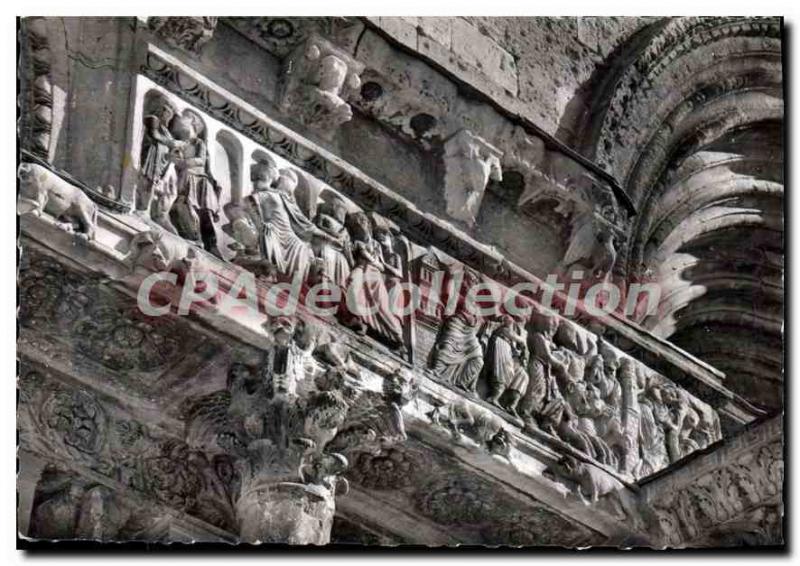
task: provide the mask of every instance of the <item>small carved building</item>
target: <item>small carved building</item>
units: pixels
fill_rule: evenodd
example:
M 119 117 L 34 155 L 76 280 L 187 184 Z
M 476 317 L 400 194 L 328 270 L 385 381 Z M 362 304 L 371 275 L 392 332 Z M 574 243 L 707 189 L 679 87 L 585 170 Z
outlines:
M 300 544 L 706 547 L 783 544 L 783 140 L 782 21 L 776 18 L 153 17 L 149 18 L 24 18 L 20 24 L 18 528 L 26 540 L 285 543 Z

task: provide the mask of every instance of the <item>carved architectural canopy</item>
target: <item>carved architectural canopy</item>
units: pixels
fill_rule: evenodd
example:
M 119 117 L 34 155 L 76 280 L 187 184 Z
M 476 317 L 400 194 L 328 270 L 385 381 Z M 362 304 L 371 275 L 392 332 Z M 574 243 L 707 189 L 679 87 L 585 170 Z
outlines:
M 335 543 L 581 547 L 606 545 L 684 547 L 782 543 L 783 460 L 780 377 L 782 281 L 781 150 L 774 134 L 782 119 L 778 25 L 770 19 L 679 19 L 646 29 L 647 45 L 636 44 L 585 124 L 573 116 L 584 156 L 501 101 L 522 94 L 517 58 L 465 18 L 437 18 L 406 28 L 409 18 L 152 17 L 112 29 L 106 20 L 66 21 L 57 35 L 47 18 L 24 21 L 22 160 L 19 166 L 19 522 L 22 535 L 34 540 L 174 541 L 311 544 Z M 85 38 L 117 34 L 126 63 L 68 74 L 77 57 L 97 56 Z M 655 310 L 598 308 L 653 277 L 667 289 Z M 91 123 L 72 118 L 63 137 L 53 125 L 62 108 L 122 104 Z M 757 259 L 732 244 L 744 232 L 764 244 Z M 103 167 L 73 142 L 107 146 Z M 110 98 L 85 103 L 90 86 L 102 81 Z M 742 312 L 751 295 L 768 304 L 762 315 Z M 493 82 L 492 92 L 465 86 L 465 77 Z M 763 330 L 739 347 L 732 339 L 753 328 Z M 67 92 L 69 105 L 50 105 L 52 92 Z M 776 384 L 761 391 L 754 378 Z

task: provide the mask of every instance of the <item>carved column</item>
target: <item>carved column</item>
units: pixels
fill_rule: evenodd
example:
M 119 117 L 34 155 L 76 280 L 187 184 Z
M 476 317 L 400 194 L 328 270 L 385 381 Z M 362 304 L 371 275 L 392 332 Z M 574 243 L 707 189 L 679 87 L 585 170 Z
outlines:
M 349 467 L 344 452 L 377 441 L 383 444 L 405 438 L 399 409 L 404 392 L 386 387 L 383 392 L 364 391 L 360 371 L 351 360 L 347 348 L 330 338 L 323 345 L 317 326 L 279 317 L 269 325 L 275 343 L 265 351 L 263 361 L 255 368 L 236 363 L 230 367 L 227 390 L 190 401 L 186 415 L 189 442 L 212 452 L 222 450 L 236 458 L 241 487 L 234 507 L 240 540 L 250 543 L 325 544 L 329 541 L 335 508 L 335 494 L 348 491 L 348 484 L 340 475 Z
M 624 463 L 622 469 L 623 473 L 632 475 L 639 458 L 639 423 L 640 413 L 638 397 L 639 392 L 636 369 L 631 360 L 624 357 L 621 362 L 620 371 L 623 407 L 622 418 L 622 424 L 625 441 Z
M 463 128 L 445 142 L 445 197 L 447 214 L 470 225 L 475 222 L 486 187 L 490 179 L 497 181 L 502 181 L 502 170 L 500 162 L 502 152 L 482 138 Z

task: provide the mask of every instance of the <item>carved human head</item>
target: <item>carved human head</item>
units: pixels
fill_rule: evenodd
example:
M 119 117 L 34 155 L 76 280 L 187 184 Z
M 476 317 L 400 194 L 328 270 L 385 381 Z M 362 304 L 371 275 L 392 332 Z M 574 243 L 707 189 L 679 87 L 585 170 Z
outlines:
M 346 215 L 346 226 L 351 235 L 354 239 L 365 240 L 370 239 L 372 236 L 371 228 L 369 218 L 364 212 L 358 211 Z
M 295 323 L 290 317 L 280 316 L 271 320 L 269 324 L 269 328 L 277 345 L 283 347 L 287 346 L 293 338 L 295 333 Z
M 269 161 L 256 161 L 251 167 L 251 181 L 255 190 L 263 190 L 272 186 L 278 178 L 279 172 L 275 164 Z
M 333 55 L 327 55 L 320 60 L 319 67 L 319 75 L 318 84 L 320 89 L 333 94 L 338 95 L 344 85 L 348 70 L 347 64 L 341 59 Z
M 278 171 L 277 188 L 282 192 L 290 196 L 294 197 L 294 191 L 298 184 L 299 180 L 298 174 L 294 170 L 287 168 L 283 168 Z
M 181 141 L 189 141 L 201 136 L 204 130 L 202 119 L 194 112 L 190 110 L 186 110 L 181 114 L 176 114 L 170 122 L 169 129 L 171 134 L 177 139 Z

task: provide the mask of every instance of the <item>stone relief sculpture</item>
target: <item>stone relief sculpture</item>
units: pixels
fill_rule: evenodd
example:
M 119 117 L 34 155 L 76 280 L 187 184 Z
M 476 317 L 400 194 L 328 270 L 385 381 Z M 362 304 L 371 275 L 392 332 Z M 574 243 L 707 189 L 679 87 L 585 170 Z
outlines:
M 561 271 L 568 275 L 577 270 L 596 279 L 603 280 L 611 273 L 616 262 L 617 251 L 613 233 L 609 227 L 600 225 L 599 221 L 595 219 L 592 213 L 587 212 L 578 215 L 573 221 L 573 227 L 570 242 L 561 264 Z
M 66 231 L 73 232 L 87 240 L 94 240 L 97 222 L 97 205 L 79 188 L 69 183 L 48 169 L 36 163 L 22 163 L 17 170 L 20 186 L 17 203 L 18 215 L 29 214 L 36 216 L 46 215 L 52 217 L 59 226 Z
M 355 264 L 350 276 L 348 286 L 352 293 L 356 309 L 350 309 L 352 317 L 350 324 L 362 334 L 370 332 L 398 349 L 403 356 L 405 352 L 402 324 L 399 318 L 390 308 L 386 278 L 386 259 L 381 245 L 373 236 L 375 225 L 364 212 L 355 212 L 347 215 L 346 223 L 353 243 L 353 255 Z
M 328 540 L 334 509 L 334 494 L 347 489 L 347 482 L 340 476 L 348 467 L 348 459 L 334 449 L 359 450 L 361 439 L 369 441 L 379 436 L 385 444 L 405 438 L 398 404 L 408 400 L 389 391 L 382 402 L 368 404 L 369 410 L 358 410 L 363 400 L 375 398 L 365 393 L 359 372 L 343 345 L 329 340 L 323 343 L 317 327 L 287 318 L 278 318 L 269 322 L 274 345 L 266 351 L 262 363 L 256 368 L 235 364 L 231 365 L 227 390 L 202 397 L 187 403 L 185 413 L 190 443 L 210 449 L 222 450 L 236 457 L 242 485 L 235 506 L 240 539 L 250 542 L 287 542 L 291 544 L 325 544 Z M 379 411 L 386 411 L 386 419 L 374 415 Z M 374 428 L 376 421 L 382 430 L 378 433 Z M 350 413 L 357 422 L 348 421 Z
M 174 117 L 170 123 L 170 132 L 175 140 L 182 143 L 173 157 L 177 175 L 177 197 L 171 208 L 171 216 L 179 234 L 186 239 L 201 242 L 204 249 L 222 258 L 217 242 L 217 225 L 221 210 L 219 200 L 221 188 L 211 174 L 208 159 L 208 151 L 204 137 L 205 127 L 201 117 L 191 110 L 187 110 Z
M 284 107 L 305 124 L 331 136 L 339 126 L 352 119 L 352 109 L 345 99 L 349 91 L 354 91 L 360 87 L 361 82 L 359 76 L 364 67 L 348 55 L 320 37 L 313 36 L 290 57 L 290 69 L 284 96 Z
M 172 154 L 180 149 L 185 144 L 174 138 L 169 128 L 177 109 L 164 97 L 157 93 L 146 97 L 144 113 L 144 134 L 142 144 L 140 173 L 143 180 L 137 195 L 136 208 L 150 214 L 155 221 L 170 232 L 178 234 L 169 217 L 169 213 L 177 193 L 177 177 L 172 160 Z
M 455 313 L 444 320 L 430 354 L 429 366 L 440 379 L 473 394 L 477 393 L 477 382 L 484 364 L 483 348 L 478 338 L 478 321 L 476 315 L 465 307 L 463 296 L 460 291 Z M 464 281 L 462 290 L 470 288 L 479 282 L 476 274 L 468 270 L 464 274 Z
M 219 17 L 149 17 L 148 22 L 148 27 L 164 38 L 170 45 L 196 53 L 212 39 Z
M 483 368 L 490 390 L 487 400 L 491 403 L 502 407 L 517 418 L 517 406 L 522 396 L 527 390 L 529 379 L 527 368 L 529 354 L 527 343 L 527 333 L 521 322 L 508 315 L 502 315 L 498 327 L 494 330 L 489 339 Z
M 347 285 L 354 262 L 350 237 L 345 226 L 347 211 L 344 201 L 336 195 L 331 195 L 328 201 L 322 203 L 318 208 L 314 221 L 320 233 L 316 235 L 312 242 L 312 246 L 314 250 L 314 280 L 320 282 L 326 282 L 338 288 L 343 294 L 346 290 Z
M 490 179 L 497 181 L 502 181 L 501 151 L 468 130 L 460 130 L 445 142 L 445 197 L 447 214 L 470 225 L 475 222 L 486 187 Z
M 295 201 L 294 192 L 299 180 L 297 173 L 289 169 L 278 170 L 272 163 L 257 163 L 252 167 L 253 192 L 249 197 L 255 211 L 256 225 L 260 235 L 260 247 L 263 260 L 272 267 L 280 277 L 290 279 L 298 274 L 303 280 L 307 279 L 313 256 L 310 240 L 314 236 L 318 236 L 322 233 L 304 214 Z
M 643 372 L 644 367 L 623 355 L 601 339 L 597 340 L 555 315 L 535 311 L 526 323 L 504 314 L 497 322 L 489 321 L 481 323 L 460 304 L 456 312 L 443 322 L 430 353 L 429 366 L 438 379 L 477 395 L 480 376 L 486 384 L 484 399 L 506 411 L 514 421 L 530 430 L 541 430 L 573 446 L 598 462 L 633 477 L 645 477 L 720 437 L 719 419 L 714 410 L 657 374 Z M 480 336 L 489 339 L 482 344 Z

